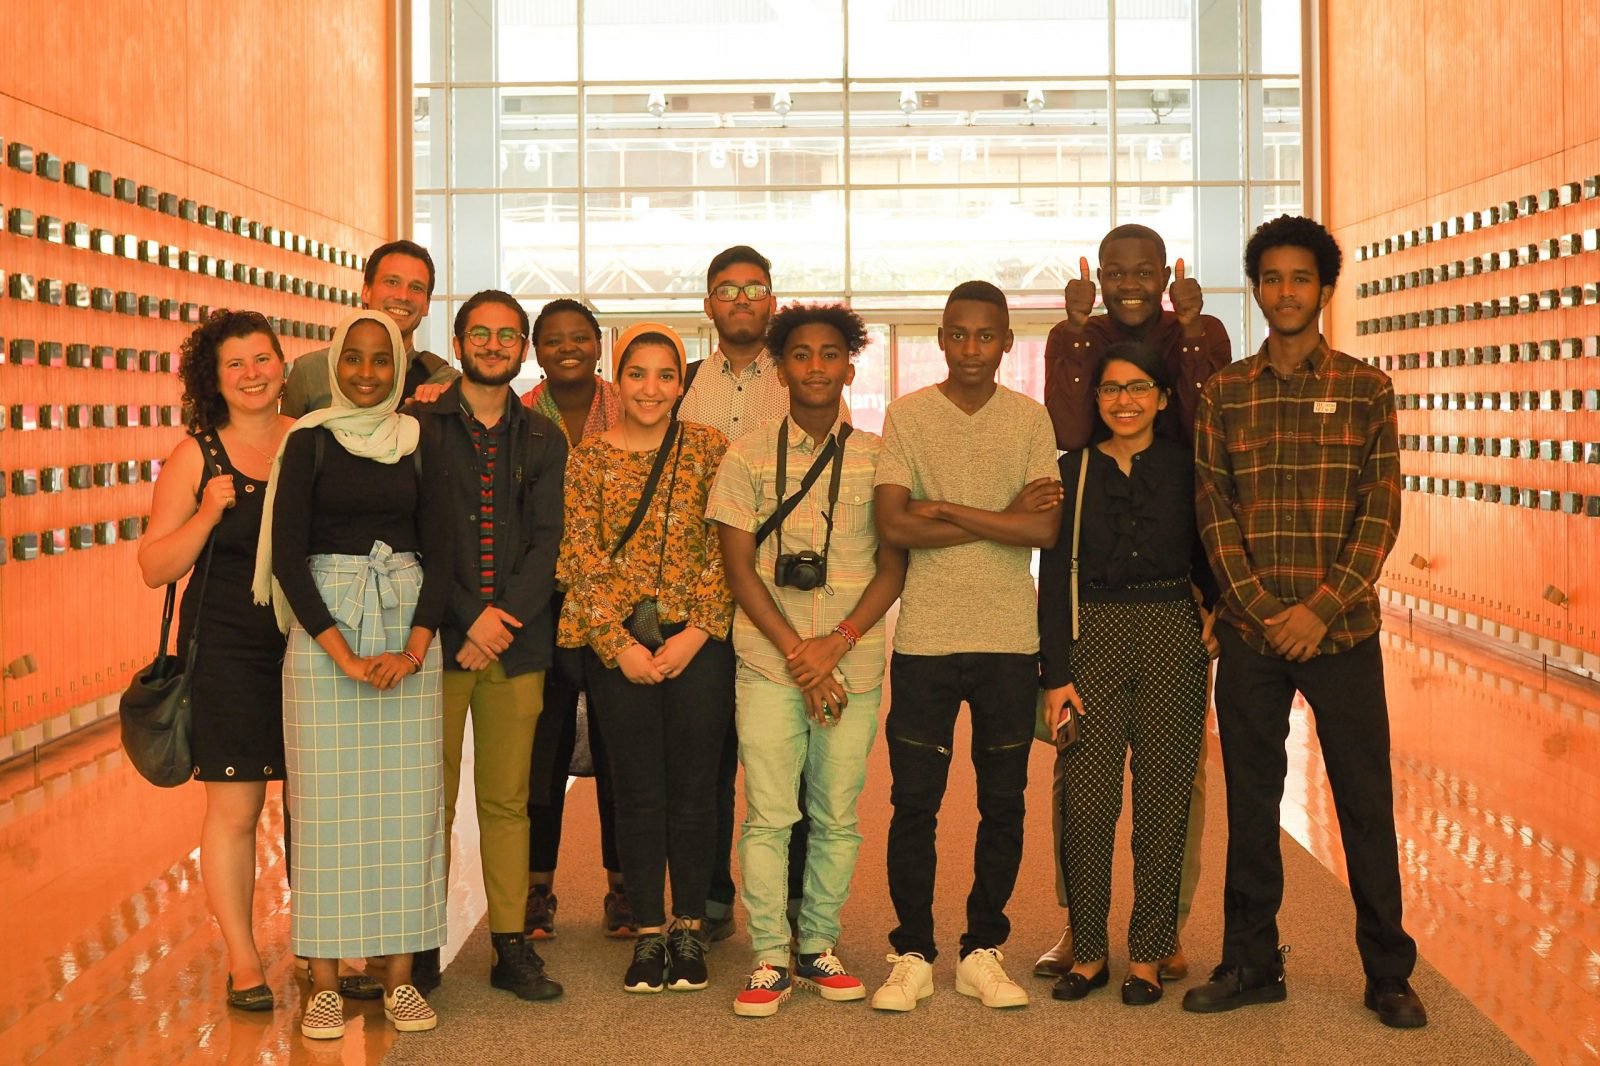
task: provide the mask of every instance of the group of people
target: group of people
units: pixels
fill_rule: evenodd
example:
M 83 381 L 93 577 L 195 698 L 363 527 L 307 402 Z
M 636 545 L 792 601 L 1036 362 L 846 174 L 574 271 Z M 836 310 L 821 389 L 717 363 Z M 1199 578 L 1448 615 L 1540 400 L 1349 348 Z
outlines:
M 1002 965 L 1022 847 L 1030 747 L 1039 732 L 1058 738 L 1052 806 L 1065 932 L 1034 966 L 1060 1000 L 1078 1000 L 1110 982 L 1107 920 L 1115 833 L 1131 749 L 1134 891 L 1123 1002 L 1150 1005 L 1188 971 L 1179 936 L 1198 875 L 1206 717 L 1213 681 L 1229 803 L 1222 964 L 1183 997 L 1186 1011 L 1218 1012 L 1286 996 L 1276 922 L 1283 886 L 1277 822 L 1291 697 L 1300 690 L 1315 710 L 1348 863 L 1368 1005 L 1391 1027 L 1427 1022 L 1409 981 L 1416 947 L 1403 930 L 1375 583 L 1399 524 L 1399 481 L 1392 388 L 1384 374 L 1329 348 L 1317 325 L 1341 270 L 1338 246 L 1317 222 L 1287 216 L 1261 226 L 1245 249 L 1246 274 L 1272 332 L 1258 353 L 1237 362 L 1195 279 L 1146 226 L 1117 226 L 1099 246 L 1098 293 L 1085 259 L 1047 346 L 1045 405 L 997 383 L 1013 338 L 1005 294 L 983 280 L 954 287 L 938 328 L 948 376 L 889 404 L 881 436 L 853 427 L 845 396 L 869 331 L 844 304 L 777 306 L 769 260 L 741 245 L 712 258 L 704 303 L 719 345 L 694 365 L 670 325 L 636 322 L 612 343 L 610 381 L 600 374 L 602 327 L 583 303 L 555 299 L 533 320 L 510 294 L 488 289 L 463 302 L 452 325 L 456 368 L 413 343 L 435 283 L 427 250 L 398 240 L 368 257 L 361 309 L 338 325 L 331 347 L 286 364 L 277 336 L 254 311 L 217 311 L 186 341 L 180 366 L 189 428 L 159 476 L 139 564 L 152 587 L 205 571 L 182 599 L 180 642 L 196 635 L 194 764 L 207 793 L 201 873 L 229 954 L 228 1004 L 247 1011 L 274 1007 L 250 923 L 256 829 L 268 780 L 284 779 L 294 949 L 310 973 L 302 1033 L 320 1039 L 344 1033 L 344 998 L 379 998 L 397 1030 L 433 1029 L 449 855 L 468 717 L 495 986 L 532 1001 L 561 995 L 533 942 L 556 935 L 554 873 L 574 749 L 591 753 L 607 882 L 603 929 L 634 944 L 622 985 L 631 994 L 705 989 L 708 947 L 733 932 L 734 793 L 742 766 L 746 814 L 736 841 L 754 967 L 732 1006 L 739 1016 L 771 1016 L 798 986 L 833 1002 L 867 999 L 866 985 L 840 960 L 841 918 L 862 841 L 856 808 L 882 711 L 892 782 L 886 870 L 897 921 L 873 1009 L 909 1012 L 934 991 L 936 832 L 961 704 L 969 705 L 979 821 L 954 987 L 990 1008 L 1022 1007 L 1031 998 Z M 531 351 L 545 377 L 521 400 L 510 389 Z

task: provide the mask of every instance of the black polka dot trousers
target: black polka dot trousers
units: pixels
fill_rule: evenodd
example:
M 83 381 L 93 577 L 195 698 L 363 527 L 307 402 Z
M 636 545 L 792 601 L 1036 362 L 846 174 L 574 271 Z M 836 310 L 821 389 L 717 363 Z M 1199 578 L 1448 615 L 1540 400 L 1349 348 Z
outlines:
M 1121 814 L 1125 764 L 1132 770 L 1134 902 L 1128 932 L 1129 957 L 1134 961 L 1156 961 L 1173 953 L 1177 946 L 1177 911 L 1191 796 L 1205 723 L 1208 658 L 1201 642 L 1198 612 L 1185 583 L 1174 589 L 1174 598 L 1159 602 L 1080 602 L 1080 638 L 1073 644 L 1072 665 L 1084 712 L 1078 741 L 1064 756 L 1061 864 L 1067 891 L 1077 959 L 1089 961 L 1107 956 L 1107 928 L 1116 828 Z

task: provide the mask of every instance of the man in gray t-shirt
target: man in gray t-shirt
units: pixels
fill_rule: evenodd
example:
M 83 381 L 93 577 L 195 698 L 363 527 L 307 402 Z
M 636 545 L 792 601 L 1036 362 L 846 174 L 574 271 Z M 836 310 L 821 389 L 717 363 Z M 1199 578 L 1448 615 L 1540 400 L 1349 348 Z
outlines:
M 1030 566 L 1032 549 L 1053 546 L 1060 529 L 1062 492 L 1057 472 L 1053 429 L 1044 406 L 996 383 L 1000 360 L 1014 343 L 1005 296 L 993 285 L 972 280 L 956 287 L 948 299 L 938 337 L 950 371 L 944 382 L 900 398 L 889 406 L 875 482 L 876 521 L 882 543 L 909 550 L 909 565 L 891 659 L 891 708 L 885 724 L 893 778 L 888 853 L 889 885 L 899 924 L 890 934 L 895 968 L 871 1001 L 874 1008 L 907 1011 L 932 992 L 935 829 L 950 766 L 955 720 L 963 700 L 972 708 L 972 749 L 981 818 L 955 987 L 991 1007 L 1023 1006 L 1029 998 L 1002 970 L 998 948 L 1010 933 L 1005 911 L 1020 866 L 1027 770 L 1038 690 L 1036 600 Z

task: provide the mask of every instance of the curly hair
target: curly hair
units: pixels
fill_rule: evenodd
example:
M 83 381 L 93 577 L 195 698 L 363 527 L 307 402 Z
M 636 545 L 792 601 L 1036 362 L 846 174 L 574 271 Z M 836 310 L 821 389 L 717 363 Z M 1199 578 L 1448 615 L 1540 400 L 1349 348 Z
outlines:
M 1263 252 L 1276 247 L 1299 247 L 1311 252 L 1316 262 L 1320 286 L 1335 286 L 1342 267 L 1342 253 L 1336 241 L 1327 229 L 1319 223 L 1307 217 L 1282 215 L 1259 226 L 1249 240 L 1245 250 L 1245 267 L 1247 276 L 1252 286 L 1259 285 L 1260 263 Z
M 197 433 L 221 428 L 229 422 L 228 406 L 220 390 L 218 359 L 220 346 L 226 340 L 262 334 L 266 335 L 281 362 L 285 358 L 279 339 L 266 317 L 258 312 L 217 309 L 182 342 L 178 373 L 183 386 L 182 406 L 185 423 L 191 432 Z
M 767 350 L 780 359 L 793 332 L 804 325 L 818 323 L 830 326 L 840 334 L 852 359 L 865 348 L 870 339 L 864 322 L 853 310 L 841 303 L 818 305 L 794 303 L 775 313 L 769 321 L 765 342 Z

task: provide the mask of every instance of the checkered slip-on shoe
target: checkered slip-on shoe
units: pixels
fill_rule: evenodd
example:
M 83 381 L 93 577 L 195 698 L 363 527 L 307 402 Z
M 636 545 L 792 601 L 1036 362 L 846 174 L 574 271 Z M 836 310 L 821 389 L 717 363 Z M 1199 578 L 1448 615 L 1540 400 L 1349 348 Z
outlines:
M 339 993 L 329 990 L 315 993 L 308 1003 L 301 1020 L 301 1031 L 304 1036 L 313 1039 L 332 1039 L 342 1037 L 346 1029 L 343 1000 Z
M 404 984 L 384 996 L 384 1013 L 397 1031 L 410 1032 L 433 1030 L 437 1024 L 437 1015 L 422 995 L 413 985 Z

